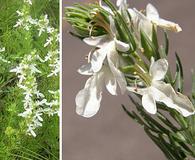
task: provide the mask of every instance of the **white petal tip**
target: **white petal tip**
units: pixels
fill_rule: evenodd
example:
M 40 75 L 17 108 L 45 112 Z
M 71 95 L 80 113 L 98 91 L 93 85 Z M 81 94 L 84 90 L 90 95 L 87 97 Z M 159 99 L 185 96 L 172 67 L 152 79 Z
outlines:
M 194 115 L 195 113 L 195 112 L 189 112 L 187 113 L 181 113 L 184 117 L 188 117 Z
M 93 117 L 96 113 L 95 114 L 93 113 L 94 114 L 89 114 L 83 113 L 79 110 L 76 109 L 76 113 L 80 116 L 81 116 L 85 118 L 89 118 Z
M 142 96 L 142 104 L 144 108 L 148 113 L 152 114 L 156 114 L 157 110 L 156 103 L 154 98 L 153 95 L 147 94 L 146 94 Z
M 152 7 L 156 8 L 150 3 L 148 3 L 146 7 L 146 8 L 148 7 Z
M 177 24 L 176 23 L 175 30 L 177 32 L 181 32 L 182 30 L 182 28 Z
M 121 51 L 122 52 L 127 52 L 130 48 L 129 44 L 123 42 L 116 39 L 115 40 L 117 50 Z

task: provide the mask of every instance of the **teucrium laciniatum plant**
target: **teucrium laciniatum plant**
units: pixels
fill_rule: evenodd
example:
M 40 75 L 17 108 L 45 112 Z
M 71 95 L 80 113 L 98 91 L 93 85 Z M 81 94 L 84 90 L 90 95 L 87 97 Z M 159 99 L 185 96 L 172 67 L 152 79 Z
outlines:
M 2 0 L 0 8 L 2 12 L 0 16 L 0 92 L 0 103 L 1 109 L 0 116 L 1 123 L 0 128 L 1 132 L 0 137 L 0 159 L 30 159 L 37 160 L 54 159 L 59 159 L 59 119 L 58 115 L 59 107 L 59 28 L 59 1 L 57 0 L 50 1 L 46 0 L 17 0 Z
M 79 38 L 89 45 L 93 46 L 92 50 L 89 54 L 87 64 L 82 66 L 78 71 L 81 74 L 90 76 L 82 90 L 77 93 L 76 100 L 76 112 L 85 117 L 90 117 L 97 113 L 99 109 L 102 96 L 103 87 L 105 86 L 109 93 L 113 95 L 117 95 L 117 86 L 119 86 L 122 94 L 126 91 L 129 91 L 131 101 L 135 104 L 137 110 L 129 110 L 126 106 L 122 106 L 124 110 L 128 115 L 142 126 L 147 134 L 163 152 L 168 159 L 173 160 L 180 160 L 195 157 L 195 115 L 194 117 L 195 109 L 194 105 L 195 99 L 195 79 L 193 75 L 192 95 L 188 97 L 183 93 L 183 85 L 184 81 L 182 65 L 179 57 L 176 53 L 176 72 L 174 77 L 169 68 L 167 57 L 169 50 L 169 42 L 166 30 L 177 32 L 182 31 L 181 27 L 176 23 L 160 18 L 158 12 L 154 6 L 150 4 L 147 5 L 146 10 L 140 11 L 129 8 L 125 0 L 117 0 L 117 8 L 108 0 L 100 0 L 99 3 L 91 4 L 76 4 L 73 6 L 65 8 L 65 19 L 74 27 L 74 32 L 69 32 L 74 36 Z M 159 46 L 157 30 L 162 30 L 164 33 L 164 44 Z

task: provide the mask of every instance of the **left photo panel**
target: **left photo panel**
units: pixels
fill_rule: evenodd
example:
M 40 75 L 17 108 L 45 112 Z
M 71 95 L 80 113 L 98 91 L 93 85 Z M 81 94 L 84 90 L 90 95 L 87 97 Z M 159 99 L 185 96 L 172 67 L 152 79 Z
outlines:
M 56 160 L 60 159 L 59 155 L 60 145 L 60 130 L 59 126 L 60 116 L 60 48 L 59 42 L 60 36 L 59 32 L 60 28 L 59 12 L 60 0 L 0 0 L 0 77 L 0 159 L 5 160 Z

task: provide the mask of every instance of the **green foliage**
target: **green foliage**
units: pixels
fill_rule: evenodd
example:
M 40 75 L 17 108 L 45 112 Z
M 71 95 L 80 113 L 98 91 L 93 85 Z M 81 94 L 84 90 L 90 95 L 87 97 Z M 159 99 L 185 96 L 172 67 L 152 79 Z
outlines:
M 82 38 L 89 37 L 90 34 L 94 36 L 102 35 L 106 33 L 104 28 L 99 26 L 99 24 L 94 19 L 93 9 L 95 8 L 101 9 L 98 5 L 94 4 L 85 5 L 85 4 L 82 5 L 76 4 L 74 6 L 68 7 L 65 8 L 65 17 L 66 21 L 70 23 L 72 26 L 75 32 L 70 32 L 72 35 L 82 39 Z M 103 13 L 99 16 L 103 16 L 107 13 Z M 97 16 L 97 21 L 98 19 L 98 17 Z
M 18 10 L 24 9 L 24 0 L 0 0 L 0 10 L 2 11 L 0 15 L 0 48 L 5 47 L 5 52 L 1 52 L 0 56 L 11 63 L 6 63 L 0 60 L 1 69 L 0 70 L 0 134 L 0 159 L 11 160 L 17 159 L 40 160 L 57 160 L 59 156 L 59 120 L 58 116 L 52 116 L 44 115 L 42 118 L 44 119 L 43 126 L 37 129 L 37 138 L 26 134 L 26 122 L 24 118 L 17 115 L 25 111 L 23 102 L 24 96 L 22 90 L 17 86 L 18 80 L 17 75 L 9 71 L 21 63 L 24 57 L 31 53 L 35 48 L 41 57 L 45 57 L 48 51 L 43 45 L 48 35 L 45 33 L 39 38 L 34 27 L 28 31 L 18 28 L 13 27 L 19 18 L 16 12 Z M 34 0 L 29 14 L 34 18 L 38 18 L 45 14 L 49 16 L 50 23 L 54 28 L 59 28 L 59 1 L 57 0 L 50 1 L 46 0 Z M 53 97 L 48 93 L 48 89 L 53 90 L 59 89 L 59 76 L 49 78 L 45 74 L 49 73 L 50 69 L 47 63 L 36 62 L 43 74 L 42 74 L 37 77 L 38 88 L 50 101 Z

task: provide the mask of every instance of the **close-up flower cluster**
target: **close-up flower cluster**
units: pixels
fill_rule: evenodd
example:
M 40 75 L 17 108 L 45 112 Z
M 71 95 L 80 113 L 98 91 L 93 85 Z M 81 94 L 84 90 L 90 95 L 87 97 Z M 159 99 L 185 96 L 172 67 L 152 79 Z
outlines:
M 179 32 L 183 29 L 177 24 L 160 18 L 157 9 L 152 4 L 148 4 L 146 8 L 146 15 L 134 8 L 128 8 L 125 1 L 117 1 L 118 10 L 112 10 L 106 6 L 102 6 L 102 1 L 99 2 L 101 8 L 94 9 L 93 14 L 98 17 L 101 11 L 101 9 L 108 14 L 107 22 L 104 22 L 101 27 L 105 29 L 108 33 L 104 35 L 97 36 L 89 35 L 90 37 L 82 39 L 84 42 L 94 47 L 88 56 L 88 63 L 82 66 L 78 71 L 80 74 L 87 75 L 92 75 L 87 81 L 83 90 L 78 93 L 76 99 L 77 113 L 86 117 L 90 117 L 97 113 L 99 109 L 102 96 L 102 85 L 105 85 L 110 94 L 117 95 L 117 83 L 123 93 L 127 90 L 142 95 L 142 105 L 149 113 L 154 114 L 157 112 L 156 101 L 164 103 L 167 107 L 175 109 L 184 116 L 189 116 L 195 113 L 195 109 L 188 97 L 174 90 L 170 83 L 164 82 L 165 77 L 168 70 L 168 62 L 165 58 L 161 58 L 160 55 L 156 56 L 151 54 L 147 56 L 150 66 L 149 66 L 140 58 L 139 52 L 146 52 L 149 46 L 145 46 L 144 43 L 152 41 L 153 35 L 157 30 L 157 27 L 172 31 Z M 123 26 L 131 29 L 131 37 L 126 37 L 127 41 L 120 41 L 123 40 L 117 29 L 119 27 L 114 20 L 115 13 L 120 18 L 120 16 L 124 16 L 128 23 Z M 128 51 L 132 53 L 131 61 L 130 64 L 127 58 L 121 54 L 127 54 Z M 128 75 L 122 72 L 123 69 L 128 67 L 135 71 L 127 73 Z M 127 83 L 125 76 L 127 77 L 132 76 L 129 78 L 133 83 Z M 99 20 L 97 20 L 97 26 L 98 25 Z M 146 42 L 142 39 L 146 39 Z

